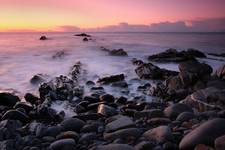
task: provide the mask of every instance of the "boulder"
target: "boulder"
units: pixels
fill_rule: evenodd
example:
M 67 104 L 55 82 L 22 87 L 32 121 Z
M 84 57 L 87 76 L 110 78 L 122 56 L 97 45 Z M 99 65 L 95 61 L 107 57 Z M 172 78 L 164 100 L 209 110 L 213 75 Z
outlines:
M 26 101 L 32 104 L 33 105 L 38 104 L 39 98 L 36 96 L 30 93 L 26 93 L 24 97 Z
M 19 108 L 23 108 L 28 114 L 32 109 L 33 111 L 33 105 L 32 107 L 29 103 L 23 102 L 17 102 L 14 106 L 15 109 Z
M 225 80 L 225 64 L 223 65 L 216 70 L 215 75 L 219 78 Z
M 149 61 L 162 62 L 181 62 L 189 60 L 195 60 L 195 56 L 191 54 L 191 51 L 190 52 L 190 53 L 189 53 L 185 51 L 180 51 L 180 52 L 175 49 L 169 49 L 164 52 L 163 52 L 149 56 L 148 59 Z
M 177 117 L 176 120 L 182 122 L 188 121 L 196 117 L 194 113 L 190 112 L 184 112 L 180 113 Z
M 120 81 L 123 81 L 125 78 L 124 74 L 117 74 L 119 75 L 114 75 L 106 77 L 105 77 L 98 79 L 98 81 L 96 82 L 103 84 L 107 84 Z
M 122 129 L 109 133 L 104 133 L 104 139 L 107 140 L 114 140 L 119 138 L 124 139 L 129 139 L 133 138 L 136 139 L 141 136 L 142 132 L 140 129 L 136 128 L 125 128 L 127 129 Z
M 218 150 L 224 150 L 225 148 L 225 135 L 221 136 L 215 139 L 214 146 L 215 144 L 215 149 Z
M 135 124 L 132 119 L 126 116 L 120 116 L 115 120 L 113 121 L 108 123 L 105 127 L 105 131 L 108 132 L 112 132 L 117 130 L 126 128 L 135 126 Z
M 177 117 L 177 116 L 183 112 L 189 112 L 193 113 L 193 111 L 191 107 L 185 104 L 177 103 L 175 104 L 173 104 L 169 106 L 166 108 L 165 108 L 164 112 L 165 116 L 166 116 L 173 119 Z
M 8 106 L 9 107 L 13 107 L 16 103 L 20 101 L 19 97 L 12 94 L 11 93 L 1 92 L 0 95 L 0 105 Z
M 94 150 L 135 150 L 133 147 L 127 144 L 107 144 L 109 145 L 98 146 L 93 149 Z
M 220 109 L 224 109 L 225 107 L 225 90 L 221 89 L 218 89 L 213 87 L 210 87 L 200 90 L 197 91 L 188 96 L 183 100 L 180 102 L 186 104 L 194 108 L 200 112 L 206 111 L 209 110 Z
M 40 40 L 46 40 L 49 39 L 45 36 L 42 36 L 41 35 Z
M 17 136 L 18 133 L 16 132 L 17 130 L 18 129 L 22 127 L 22 123 L 18 120 L 4 120 L 0 122 L 0 141 L 8 139 L 16 138 L 14 137 Z
M 74 139 L 77 143 L 79 139 L 79 134 L 73 131 L 64 131 L 66 132 L 62 132 L 56 136 L 56 138 L 57 140 L 62 139 L 69 139 L 67 138 Z
M 142 118 L 153 118 L 160 117 L 164 117 L 164 113 L 159 109 L 146 109 L 148 110 L 138 111 L 135 113 L 135 118 L 139 118 L 137 119 Z
M 35 85 L 45 82 L 48 78 L 50 76 L 42 74 L 41 74 L 37 74 L 35 75 L 30 79 L 30 83 Z
M 209 120 L 202 124 L 198 127 L 191 131 L 191 132 L 184 136 L 179 145 L 180 150 L 187 150 L 194 149 L 196 145 L 201 144 L 210 145 L 208 146 L 213 146 L 214 144 L 215 139 L 225 134 L 225 127 L 224 129 L 225 123 L 225 119 L 218 118 L 214 118 L 216 119 Z
M 188 56 L 189 55 L 195 57 L 202 58 L 206 58 L 206 55 L 202 52 L 198 50 L 193 48 L 189 48 L 189 50 L 188 48 L 186 52 Z
M 100 101 L 104 102 L 113 103 L 115 99 L 113 95 L 109 94 L 105 94 L 101 96 L 100 97 Z
M 101 104 L 98 106 L 97 113 L 101 114 L 105 116 L 112 116 L 116 114 L 117 113 L 116 109 L 105 104 Z
M 67 118 L 69 119 L 65 119 L 65 120 L 61 122 L 61 125 L 64 131 L 74 131 L 79 132 L 81 128 L 85 125 L 85 122 L 79 119 L 75 118 Z
M 144 137 L 150 140 L 156 141 L 158 143 L 164 143 L 168 141 L 173 141 L 173 137 L 171 129 L 167 126 L 159 126 L 159 127 L 151 129 L 147 131 L 143 134 Z
M 26 114 L 20 111 L 16 110 L 11 110 L 7 111 L 2 117 L 2 120 L 6 120 L 9 119 L 14 120 L 18 120 L 24 123 L 30 122 L 29 121 L 30 119 L 29 118 Z
M 84 43 L 85 42 L 89 41 L 88 38 L 84 37 L 86 38 L 83 38 Z
M 115 50 L 111 50 L 109 53 L 110 55 L 115 56 L 127 56 L 128 55 L 126 51 L 123 50 L 125 49 L 113 49 Z
M 77 34 L 73 35 L 76 36 L 87 37 L 91 37 L 92 36 L 85 33 L 80 33 L 82 34 Z
M 66 147 L 70 146 L 74 147 L 73 146 L 75 147 L 76 144 L 74 140 L 69 138 L 68 139 L 64 139 L 58 140 L 52 143 L 51 142 L 50 148 L 53 150 L 62 150 Z
M 136 74 L 142 79 L 158 79 L 162 80 L 166 79 L 171 76 L 174 76 L 178 74 L 176 71 L 171 71 L 166 69 L 162 69 L 157 66 L 156 66 L 151 63 L 144 63 L 140 65 L 135 69 Z

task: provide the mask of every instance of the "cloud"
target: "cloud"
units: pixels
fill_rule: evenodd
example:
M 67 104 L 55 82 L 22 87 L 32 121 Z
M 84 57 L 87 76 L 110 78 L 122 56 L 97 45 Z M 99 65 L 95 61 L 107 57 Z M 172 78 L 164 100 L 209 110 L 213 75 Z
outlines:
M 198 20 L 185 21 L 169 22 L 164 22 L 154 23 L 149 25 L 139 24 L 135 24 L 121 23 L 117 25 L 113 25 L 95 28 L 81 28 L 74 26 L 61 26 L 59 27 L 59 31 L 68 32 L 79 32 L 83 31 L 90 32 L 218 32 L 225 31 L 225 17 L 223 18 L 204 19 Z

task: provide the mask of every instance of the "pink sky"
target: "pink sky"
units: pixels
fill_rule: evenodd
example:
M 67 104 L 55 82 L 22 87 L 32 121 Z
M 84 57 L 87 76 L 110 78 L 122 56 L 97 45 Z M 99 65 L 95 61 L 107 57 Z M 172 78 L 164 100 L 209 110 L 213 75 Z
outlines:
M 15 30 L 53 30 L 60 26 L 75 26 L 83 28 L 92 28 L 118 24 L 121 22 L 126 22 L 130 24 L 139 24 L 148 25 L 154 23 L 169 21 L 170 22 L 184 21 L 186 22 L 196 20 L 219 18 L 225 18 L 225 0 L 1 0 L 0 9 L 1 13 L 0 14 L 1 21 L 0 22 L 0 31 Z

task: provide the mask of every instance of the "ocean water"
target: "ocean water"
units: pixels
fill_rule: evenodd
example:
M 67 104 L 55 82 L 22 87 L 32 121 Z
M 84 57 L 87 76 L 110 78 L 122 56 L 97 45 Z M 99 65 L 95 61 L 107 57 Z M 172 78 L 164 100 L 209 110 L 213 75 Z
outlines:
M 131 63 L 131 58 L 139 58 L 145 60 L 148 55 L 160 52 L 170 48 L 175 48 L 179 50 L 183 50 L 189 48 L 195 48 L 207 53 L 220 53 L 225 52 L 225 33 L 91 33 L 93 41 L 83 42 L 81 37 L 72 36 L 75 34 L 73 33 L 0 33 L 0 91 L 12 91 L 21 96 L 27 92 L 37 93 L 38 86 L 30 83 L 32 76 L 39 73 L 46 74 L 51 78 L 61 75 L 67 75 L 71 66 L 80 60 L 83 64 L 83 67 L 87 72 L 84 80 L 92 80 L 96 81 L 99 77 L 116 74 L 123 73 L 126 75 L 126 80 L 130 80 L 137 77 L 134 71 L 134 67 Z M 100 50 L 101 46 L 112 49 L 121 48 L 128 52 L 128 57 L 109 56 L 106 52 Z M 215 69 L 224 63 L 224 59 L 209 56 L 214 59 L 203 59 L 199 60 L 210 64 Z M 177 64 L 169 63 L 162 64 L 156 63 L 161 67 L 173 70 L 178 70 Z M 51 57 L 60 51 L 65 51 L 65 57 L 55 59 Z M 135 93 L 136 87 L 139 85 L 134 83 L 130 88 L 131 95 Z M 44 35 L 51 39 L 44 41 L 40 41 L 39 36 Z M 110 88 L 106 87 L 109 92 L 113 92 Z M 118 90 L 114 92 L 118 94 Z

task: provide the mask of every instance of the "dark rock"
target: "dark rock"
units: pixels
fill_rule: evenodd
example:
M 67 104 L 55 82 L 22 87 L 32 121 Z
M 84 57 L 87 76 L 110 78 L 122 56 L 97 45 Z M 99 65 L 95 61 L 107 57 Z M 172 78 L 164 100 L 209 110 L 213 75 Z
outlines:
M 173 141 L 173 137 L 171 129 L 167 126 L 159 126 L 159 127 L 151 129 L 147 131 L 143 134 L 143 136 L 150 140 L 156 141 L 158 143 L 163 143 L 169 141 Z
M 55 53 L 52 57 L 54 59 L 60 59 L 64 58 L 67 54 L 66 52 L 62 50 L 63 51 L 59 51 Z
M 111 116 L 116 114 L 117 112 L 115 108 L 109 106 L 104 104 L 101 104 L 98 106 L 97 113 L 101 114 L 105 116 Z
M 75 36 L 90 37 L 92 36 L 85 33 L 80 33 L 82 34 L 75 34 Z
M 167 118 L 163 118 L 159 117 L 161 118 L 153 118 L 147 121 L 148 124 L 151 125 L 157 126 L 162 125 L 167 125 L 172 122 L 171 121 L 171 120 Z
M 180 71 L 180 75 L 182 82 L 186 83 L 185 82 L 185 80 L 187 77 L 187 75 L 189 79 L 197 78 L 197 79 L 201 78 L 205 76 L 210 76 L 210 75 L 213 71 L 212 67 L 207 64 L 203 63 L 199 63 L 198 61 L 186 61 L 188 62 L 184 62 L 180 63 L 178 67 Z
M 65 119 L 62 123 L 61 121 L 61 125 L 65 132 L 66 131 L 74 131 L 79 132 L 81 128 L 85 125 L 85 122 L 79 119 L 73 118 L 67 118 L 69 119 Z
M 105 94 L 101 96 L 100 97 L 100 101 L 106 102 L 109 103 L 113 103 L 115 99 L 113 95 L 109 94 Z
M 136 74 L 142 79 L 166 79 L 171 76 L 174 76 L 178 74 L 176 71 L 171 71 L 166 69 L 162 69 L 157 66 L 156 66 L 151 63 L 144 63 L 140 65 L 135 69 Z
M 32 84 L 36 84 L 34 85 L 39 84 L 45 82 L 48 77 L 47 75 L 41 74 L 37 74 L 35 75 L 30 79 L 30 83 Z
M 180 113 L 185 112 L 192 112 L 193 114 L 193 111 L 191 107 L 185 104 L 178 103 L 176 104 L 172 104 L 172 105 L 167 107 L 164 111 L 165 116 L 169 117 L 170 118 L 176 118 Z
M 15 141 L 13 140 L 6 140 L 4 141 L 0 141 L 0 149 L 3 150 L 15 150 Z
M 225 135 L 224 135 L 222 136 L 221 136 L 217 138 L 216 139 L 214 145 L 215 145 L 215 149 L 218 150 L 224 150 L 225 148 Z
M 87 80 L 86 85 L 90 86 L 94 86 L 95 84 L 96 83 L 92 81 L 88 81 Z
M 119 116 L 116 118 L 117 119 L 107 124 L 105 127 L 106 132 L 112 132 L 117 130 L 126 128 L 130 127 L 134 127 L 135 125 L 132 119 L 126 116 Z
M 83 99 L 83 101 L 88 101 L 90 103 L 96 103 L 100 101 L 100 99 L 93 96 L 85 96 Z
M 69 146 L 75 146 L 76 144 L 74 140 L 69 138 L 68 139 L 64 139 L 58 140 L 54 142 L 50 145 L 50 148 L 54 150 L 61 150 L 66 147 Z
M 107 84 L 115 82 L 121 81 L 125 79 L 124 74 L 120 74 L 118 75 L 114 75 L 106 77 L 101 78 L 96 82 L 103 84 Z
M 127 52 L 122 49 L 114 49 L 115 50 L 111 50 L 109 53 L 110 55 L 115 56 L 127 56 L 128 55 Z
M 94 150 L 135 150 L 133 147 L 127 144 L 107 144 L 109 145 L 98 146 L 93 149 Z
M 79 134 L 73 131 L 64 131 L 66 132 L 62 132 L 58 135 L 56 137 L 57 140 L 62 139 L 69 139 L 67 138 L 74 139 L 77 143 L 79 139 Z
M 144 63 L 142 60 L 139 60 L 135 58 L 132 59 L 132 64 L 134 65 L 138 65 L 136 66 L 141 65 Z
M 116 103 L 122 104 L 126 104 L 127 100 L 127 98 L 122 96 L 120 97 L 116 100 Z
M 207 111 L 207 110 L 211 110 L 220 109 L 218 110 L 225 108 L 225 90 L 218 89 L 213 87 L 210 87 L 200 90 L 197 91 L 185 98 L 182 102 L 183 103 L 188 105 L 194 108 L 200 112 Z
M 225 123 L 225 119 L 215 118 L 217 119 L 214 119 L 207 121 L 196 128 L 185 136 L 184 136 L 179 145 L 179 147 L 181 150 L 185 150 L 194 149 L 196 145 L 201 144 L 199 143 L 213 146 L 214 144 L 215 139 L 225 134 L 225 129 L 224 127 Z
M 225 53 L 215 54 L 217 53 L 208 53 L 208 55 L 219 57 L 225 57 Z
M 160 54 L 155 54 L 148 57 L 149 62 L 150 61 L 163 62 L 181 62 L 189 60 L 195 60 L 195 57 L 204 57 L 204 54 L 201 52 L 196 50 L 190 49 L 188 50 L 190 51 L 183 51 L 179 52 L 175 49 L 169 49 L 164 52 L 158 53 Z
M 15 109 L 19 108 L 23 108 L 26 112 L 26 113 L 30 112 L 33 108 L 29 103 L 23 102 L 17 102 L 14 106 Z
M 81 137 L 80 136 L 79 143 L 81 143 L 85 144 L 88 143 L 86 144 L 93 143 L 94 140 L 97 140 L 97 136 L 96 133 L 87 133 L 83 134 Z
M 188 48 L 190 49 L 187 49 L 186 53 L 191 56 L 197 57 L 200 58 L 206 58 L 206 55 L 202 52 L 198 50 L 193 48 Z
M 182 122 L 188 121 L 196 117 L 194 114 L 195 113 L 189 112 L 184 112 L 180 113 L 177 117 L 176 120 Z
M 104 139 L 107 140 L 114 140 L 119 138 L 124 139 L 129 139 L 133 138 L 136 139 L 141 136 L 142 132 L 140 129 L 136 128 L 126 128 L 128 129 L 123 129 L 115 131 L 116 132 L 108 133 L 104 133 Z
M 62 128 L 59 126 L 51 126 L 47 128 L 44 132 L 44 136 L 50 136 L 55 137 L 61 132 Z
M 86 38 L 83 38 L 84 43 L 85 42 L 89 41 L 88 38 L 84 37 Z
M 36 96 L 30 93 L 26 93 L 24 97 L 26 101 L 34 105 L 37 104 L 38 104 L 39 98 Z
M 97 120 L 104 117 L 104 115 L 97 113 L 92 113 L 88 114 L 80 114 L 77 116 L 73 116 L 73 118 L 77 118 L 84 121 L 93 120 Z
M 46 40 L 49 39 L 45 36 L 42 36 L 41 35 L 40 40 Z
M 135 118 L 153 118 L 160 117 L 164 117 L 164 113 L 159 109 L 148 109 L 150 110 L 145 110 L 138 112 L 135 113 Z
M 215 75 L 219 78 L 225 80 L 225 64 L 223 65 L 219 68 L 216 70 Z
M 11 139 L 16 137 L 17 134 L 16 130 L 22 127 L 22 123 L 20 121 L 16 120 L 4 120 L 0 122 L 0 141 L 7 139 Z
M 29 117 L 24 113 L 17 110 L 11 110 L 7 111 L 2 117 L 2 120 L 10 119 L 13 120 L 18 120 L 24 123 L 30 122 L 29 121 Z
M 0 105 L 2 105 L 12 107 L 18 102 L 20 101 L 19 97 L 14 95 L 10 93 L 6 93 L 2 92 L 1 94 L 0 92 Z
M 81 130 L 81 132 L 86 133 L 90 132 L 94 132 L 97 133 L 98 131 L 98 129 L 100 125 L 99 123 L 90 123 L 92 124 L 88 124 L 84 126 L 83 127 Z
M 135 146 L 135 150 L 150 150 L 154 148 L 155 147 L 155 143 L 154 143 L 150 141 L 143 141 L 141 142 L 136 145 Z

